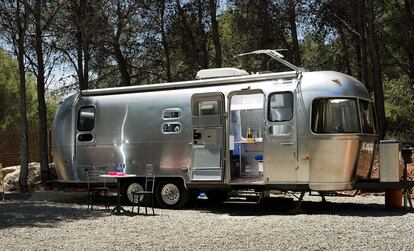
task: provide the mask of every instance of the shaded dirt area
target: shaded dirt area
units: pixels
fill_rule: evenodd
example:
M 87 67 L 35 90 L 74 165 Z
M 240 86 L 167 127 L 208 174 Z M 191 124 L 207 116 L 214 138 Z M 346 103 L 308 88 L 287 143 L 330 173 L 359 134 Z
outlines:
M 290 210 L 296 206 L 295 201 L 289 196 L 268 198 L 259 205 L 223 205 L 211 203 L 207 200 L 199 200 L 193 206 L 180 210 L 169 210 L 156 208 L 156 216 L 133 215 L 129 214 L 117 216 L 103 210 L 91 211 L 86 210 L 86 193 L 80 192 L 37 191 L 26 195 L 8 195 L 7 200 L 0 203 L 0 239 L 3 250 L 51 249 L 78 250 L 100 250 L 104 249 L 117 250 L 147 249 L 164 250 L 266 250 L 270 249 L 289 250 L 305 249 L 310 250 L 333 249 L 397 249 L 414 250 L 414 240 L 405 237 L 414 235 L 414 214 L 406 211 L 388 211 L 384 209 L 383 196 L 327 197 L 328 203 L 321 203 L 321 198 L 316 196 L 305 196 L 301 214 L 291 215 Z

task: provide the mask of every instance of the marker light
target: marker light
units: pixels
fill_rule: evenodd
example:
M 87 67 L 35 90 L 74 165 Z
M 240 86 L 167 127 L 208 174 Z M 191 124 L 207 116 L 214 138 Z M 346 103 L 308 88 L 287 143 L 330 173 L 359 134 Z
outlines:
M 341 81 L 338 79 L 332 79 L 332 81 L 338 84 L 341 84 Z

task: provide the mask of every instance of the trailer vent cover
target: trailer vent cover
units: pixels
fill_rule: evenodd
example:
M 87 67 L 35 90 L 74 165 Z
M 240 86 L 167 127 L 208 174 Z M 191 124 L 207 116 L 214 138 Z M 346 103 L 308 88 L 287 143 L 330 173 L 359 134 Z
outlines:
M 217 78 L 228 77 L 243 76 L 250 75 L 244 70 L 243 70 L 235 68 L 215 68 L 211 69 L 204 69 L 197 72 L 196 79 L 206 79 Z

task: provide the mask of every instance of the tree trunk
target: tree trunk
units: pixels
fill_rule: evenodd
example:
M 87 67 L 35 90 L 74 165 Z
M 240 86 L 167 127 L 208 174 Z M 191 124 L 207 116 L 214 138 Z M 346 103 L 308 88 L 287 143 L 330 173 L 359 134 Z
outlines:
M 131 84 L 131 78 L 130 74 L 128 70 L 128 63 L 126 59 L 121 50 L 119 43 L 116 41 L 114 41 L 113 44 L 114 55 L 117 62 L 118 66 L 121 76 L 121 85 L 124 86 L 130 86 Z
M 203 5 L 201 0 L 198 0 L 197 3 L 198 19 L 199 37 L 200 35 L 199 42 L 199 46 L 201 53 L 202 57 L 201 58 L 201 67 L 205 69 L 209 68 L 208 67 L 208 59 L 207 44 L 207 40 L 206 35 L 204 30 L 203 21 Z
M 375 103 L 379 129 L 380 139 L 384 138 L 385 134 L 385 120 L 384 97 L 381 70 L 380 65 L 380 61 L 378 49 L 378 44 L 375 35 L 374 10 L 374 0 L 367 0 L 367 12 L 368 30 L 367 28 L 368 34 L 368 41 L 372 63 L 373 84 L 375 97 Z
M 89 82 L 89 57 L 90 59 L 89 50 L 88 25 L 89 19 L 87 13 L 87 0 L 83 0 L 82 2 L 81 0 L 81 6 L 82 26 L 82 50 L 84 63 L 83 64 L 83 72 L 82 74 L 84 83 L 83 84 L 85 89 L 88 89 L 89 85 L 88 80 Z
M 360 64 L 361 68 L 360 70 L 361 80 L 367 87 L 370 93 L 373 89 L 372 83 L 370 83 L 368 75 L 369 75 L 368 67 L 367 54 L 366 28 L 366 23 L 365 16 L 366 8 L 365 1 L 357 0 L 356 7 L 357 5 L 358 22 L 359 44 L 359 57 L 361 60 Z
M 359 41 L 356 41 L 360 38 L 356 39 L 354 36 L 353 43 L 354 49 L 356 53 L 355 54 L 355 62 L 357 66 L 358 72 L 358 79 L 362 81 L 365 85 L 366 83 L 361 79 L 363 78 L 362 73 L 362 65 L 361 61 L 362 61 L 361 57 L 360 52 L 361 51 Z
M 406 46 L 407 50 L 409 67 L 410 80 L 413 86 L 414 84 L 414 18 L 412 12 L 412 0 L 406 0 L 404 1 L 405 9 L 408 21 L 408 42 Z
M 272 26 L 272 21 L 269 12 L 269 1 L 267 0 L 259 0 L 258 3 L 258 11 L 259 17 L 258 17 L 260 21 L 259 24 L 261 36 L 261 40 L 259 43 L 261 48 L 259 49 L 272 49 L 274 46 L 274 36 L 272 31 L 275 29 Z
M 83 77 L 84 85 L 84 89 L 88 89 L 89 87 L 89 61 L 90 57 L 89 52 L 89 42 L 85 36 L 85 40 L 83 43 L 83 50 L 82 48 L 84 59 Z
M 16 0 L 16 14 L 15 16 L 18 29 L 17 40 L 17 48 L 16 52 L 18 61 L 19 73 L 19 80 L 20 114 L 20 163 L 21 167 L 19 179 L 20 191 L 24 193 L 28 191 L 28 187 L 27 183 L 28 173 L 28 129 L 26 99 L 26 84 L 25 77 L 26 71 L 24 61 L 24 44 L 26 28 L 27 3 L 24 1 L 24 13 L 22 17 L 20 13 L 21 9 L 21 0 Z
M 221 44 L 219 32 L 218 21 L 216 16 L 218 15 L 216 14 L 217 8 L 217 0 L 210 0 L 209 2 L 212 31 L 212 39 L 214 44 L 215 52 L 215 67 L 217 68 L 221 68 L 222 66 L 222 61 Z
M 171 69 L 170 56 L 169 45 L 168 43 L 164 25 L 165 21 L 165 0 L 159 3 L 160 20 L 161 36 L 161 42 L 164 50 L 165 58 L 165 64 L 166 72 L 167 82 L 172 82 Z
M 342 38 L 341 41 L 342 58 L 341 67 L 341 71 L 345 71 L 348 75 L 352 76 L 352 70 L 351 63 L 349 57 L 349 50 L 345 32 L 344 32 L 342 28 L 339 28 L 339 33 Z
M 301 64 L 300 50 L 299 45 L 297 33 L 296 16 L 296 5 L 295 0 L 288 0 L 287 2 L 288 6 L 289 20 L 291 32 L 292 39 L 292 43 L 294 59 L 294 63 L 298 66 L 302 65 Z
M 48 150 L 47 127 L 47 114 L 45 98 L 45 72 L 43 55 L 42 40 L 42 25 L 41 21 L 42 7 L 42 0 L 36 0 L 35 5 L 34 15 L 35 19 L 35 48 L 37 59 L 37 87 L 38 105 L 39 127 L 39 151 L 41 171 L 41 178 L 43 183 L 49 180 L 49 170 L 48 166 L 49 162 L 48 157 Z
M 79 5 L 75 4 L 77 15 L 78 20 L 76 20 L 76 41 L 77 63 L 77 72 L 80 90 L 84 90 L 87 89 L 87 85 L 83 74 L 84 73 L 83 58 L 83 38 L 82 33 L 83 21 L 82 10 L 83 0 L 79 0 Z
M 129 65 L 126 58 L 121 49 L 121 46 L 119 42 L 121 35 L 123 31 L 124 23 L 124 19 L 123 14 L 121 8 L 121 4 L 118 0 L 117 5 L 117 10 L 116 8 L 117 17 L 117 25 L 116 23 L 117 29 L 115 35 L 112 40 L 112 43 L 113 53 L 117 62 L 118 68 L 120 72 L 121 76 L 121 86 L 131 86 L 131 76 L 129 72 Z
M 184 52 L 185 56 L 188 61 L 188 65 L 190 65 L 194 66 L 197 64 L 199 56 L 199 50 L 192 31 L 187 22 L 186 14 L 182 8 L 180 2 L 180 0 L 176 0 L 176 5 L 178 14 L 181 22 L 185 29 L 182 33 L 186 33 L 186 36 L 188 36 L 189 40 L 187 44 L 183 43 L 181 45 Z

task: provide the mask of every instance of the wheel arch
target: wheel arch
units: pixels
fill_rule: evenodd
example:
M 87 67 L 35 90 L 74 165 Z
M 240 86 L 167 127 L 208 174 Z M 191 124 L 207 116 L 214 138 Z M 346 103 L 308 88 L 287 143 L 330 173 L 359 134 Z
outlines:
M 155 176 L 155 186 L 156 186 L 162 181 L 178 181 L 182 183 L 185 189 L 190 190 L 187 186 L 186 182 L 185 181 L 184 177 L 180 176 Z

